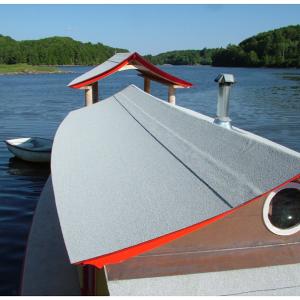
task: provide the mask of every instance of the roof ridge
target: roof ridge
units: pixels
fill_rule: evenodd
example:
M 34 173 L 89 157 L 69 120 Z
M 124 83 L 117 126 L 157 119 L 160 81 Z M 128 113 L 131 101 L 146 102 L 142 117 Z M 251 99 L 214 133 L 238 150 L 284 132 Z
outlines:
M 122 94 L 125 97 L 130 101 L 130 99 L 125 95 L 121 92 L 113 96 L 114 98 L 127 112 L 141 127 L 145 129 L 146 132 L 150 135 L 163 147 L 174 157 L 187 169 L 200 181 L 208 187 L 218 198 L 225 203 L 228 207 L 233 208 L 232 204 L 231 204 L 227 201 L 210 185 L 202 178 L 190 167 L 181 159 L 170 149 L 157 137 L 143 124 L 134 116 L 132 112 L 119 101 L 117 97 L 118 94 Z M 186 140 L 181 136 L 176 134 L 176 133 L 165 126 L 159 121 L 156 119 L 152 117 L 139 107 L 137 106 L 140 110 L 140 111 L 146 115 L 157 124 L 162 128 L 163 128 L 167 131 L 174 137 L 192 148 L 197 152 L 202 154 L 202 155 L 207 157 L 208 155 Z M 209 160 L 212 162 L 215 161 L 215 165 L 219 164 L 219 162 L 217 162 L 209 156 Z M 230 171 L 231 175 L 236 176 L 231 172 Z M 131 102 L 132 103 L 135 105 L 135 103 Z M 229 168 L 224 167 L 227 169 Z M 238 181 L 238 176 L 237 179 Z

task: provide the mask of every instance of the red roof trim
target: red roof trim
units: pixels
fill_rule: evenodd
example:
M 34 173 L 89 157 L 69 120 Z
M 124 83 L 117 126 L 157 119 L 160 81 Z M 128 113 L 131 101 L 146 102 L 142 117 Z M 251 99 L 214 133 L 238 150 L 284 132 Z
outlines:
M 135 52 L 126 59 L 114 67 L 109 70 L 91 78 L 86 80 L 70 86 L 72 88 L 76 88 L 78 89 L 84 86 L 91 84 L 112 74 L 116 72 L 120 69 L 126 65 L 130 64 L 133 60 L 135 60 L 142 64 L 144 67 L 158 75 L 166 80 L 171 82 L 172 84 L 181 86 L 187 88 L 191 87 L 193 85 L 192 84 L 186 81 L 176 77 L 172 75 L 161 70 L 149 62 L 145 60 L 142 56 Z
M 277 189 L 289 183 L 290 182 L 300 178 L 300 174 L 299 174 L 273 189 L 232 209 L 214 217 L 193 225 L 185 228 L 162 236 L 131 247 L 130 247 L 117 251 L 104 255 L 86 260 L 76 263 L 80 265 L 92 265 L 98 268 L 101 268 L 106 265 L 111 264 L 116 264 L 131 258 L 140 254 L 151 250 L 193 232 L 219 220 L 241 208 L 253 202 L 258 200 L 262 197 L 267 195 L 272 191 Z
M 144 66 L 153 72 L 166 79 L 167 80 L 171 81 L 174 84 L 182 86 L 187 88 L 192 86 L 192 83 L 186 81 L 176 77 L 170 74 L 165 72 L 158 68 L 154 65 L 146 60 L 141 56 L 137 53 L 133 53 L 135 54 L 135 59 L 141 63 Z

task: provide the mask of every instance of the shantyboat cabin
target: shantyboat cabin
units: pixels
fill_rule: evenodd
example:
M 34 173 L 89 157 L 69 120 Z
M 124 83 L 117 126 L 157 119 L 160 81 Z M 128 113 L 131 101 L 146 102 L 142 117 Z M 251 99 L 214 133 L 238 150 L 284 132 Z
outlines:
M 290 149 L 231 125 L 231 121 L 228 115 L 229 91 L 235 81 L 232 75 L 224 74 L 216 78 L 219 88 L 217 118 L 212 118 L 161 100 L 133 85 L 98 103 L 70 112 L 58 129 L 54 140 L 51 162 L 51 176 L 45 186 L 35 215 L 28 244 L 22 287 L 22 295 L 187 295 L 300 295 L 300 154 Z M 186 87 L 192 86 L 179 78 L 164 75 L 135 53 L 117 56 L 70 83 L 71 87 L 80 87 L 93 84 L 114 68 L 121 68 L 131 63 L 144 75 L 151 70 L 151 80 L 160 76 L 168 79 L 170 84 Z

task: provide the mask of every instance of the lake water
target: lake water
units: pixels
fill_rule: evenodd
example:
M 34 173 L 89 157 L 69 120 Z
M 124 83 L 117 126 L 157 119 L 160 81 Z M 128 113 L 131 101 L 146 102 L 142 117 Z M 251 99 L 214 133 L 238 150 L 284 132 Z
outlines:
M 71 89 L 66 86 L 73 78 L 89 69 L 85 67 L 65 67 L 64 69 L 75 73 L 62 74 L 18 75 L 0 76 L 0 212 L 0 295 L 14 295 L 18 294 L 27 239 L 34 211 L 42 188 L 50 172 L 49 166 L 37 165 L 23 162 L 13 158 L 2 141 L 10 138 L 32 136 L 38 136 L 48 138 L 53 138 L 57 127 L 69 111 L 82 107 L 84 98 L 83 91 Z M 233 73 L 237 81 L 232 90 L 230 108 L 230 115 L 235 126 L 245 129 L 272 140 L 300 152 L 300 70 L 292 69 L 264 69 L 220 68 L 191 66 L 166 66 L 162 68 L 195 84 L 193 88 L 177 90 L 177 104 L 213 117 L 216 111 L 217 91 L 217 85 L 213 80 L 220 72 Z M 102 99 L 118 91 L 132 83 L 142 88 L 143 84 L 142 78 L 136 76 L 134 71 L 128 71 L 119 73 L 103 80 L 99 84 L 99 94 Z M 163 99 L 167 99 L 167 88 L 153 83 L 152 88 L 153 94 Z

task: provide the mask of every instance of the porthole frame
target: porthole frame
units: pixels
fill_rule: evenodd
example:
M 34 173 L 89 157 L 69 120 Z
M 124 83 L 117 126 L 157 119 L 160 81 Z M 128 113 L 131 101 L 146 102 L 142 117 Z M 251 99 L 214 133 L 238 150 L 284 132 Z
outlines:
M 264 203 L 263 210 L 263 217 L 264 223 L 268 230 L 277 235 L 286 236 L 294 234 L 300 231 L 300 223 L 290 228 L 286 229 L 282 229 L 277 227 L 272 224 L 268 216 L 269 214 L 269 207 L 272 200 L 277 193 L 283 190 L 290 188 L 296 189 L 300 191 L 300 184 L 295 182 L 293 182 L 285 185 L 269 193 Z

